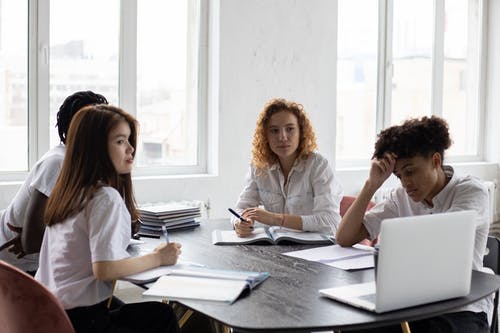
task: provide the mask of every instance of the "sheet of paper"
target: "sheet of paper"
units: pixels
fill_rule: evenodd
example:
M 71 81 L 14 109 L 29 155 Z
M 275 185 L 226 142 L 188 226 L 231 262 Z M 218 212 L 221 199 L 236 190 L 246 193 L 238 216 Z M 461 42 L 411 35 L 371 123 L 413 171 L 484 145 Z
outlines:
M 214 230 L 212 235 L 213 243 L 219 242 L 226 243 L 239 243 L 246 242 L 259 239 L 268 238 L 268 236 L 264 228 L 259 227 L 254 230 L 250 236 L 244 237 L 239 237 L 234 230 Z
M 341 269 L 346 270 L 351 270 L 371 268 L 374 267 L 374 259 L 373 255 L 368 255 L 366 256 L 356 257 L 348 259 L 340 260 L 339 260 L 332 262 L 326 263 L 327 265 Z
M 128 281 L 140 284 L 149 282 L 153 281 L 157 279 L 161 276 L 169 274 L 173 271 L 177 269 L 187 269 L 195 267 L 203 267 L 203 265 L 185 261 L 180 261 L 175 265 L 165 266 L 161 266 L 142 272 L 126 276 L 122 280 Z
M 274 238 L 277 239 L 281 237 L 289 237 L 293 239 L 299 240 L 310 241 L 323 241 L 329 239 L 325 236 L 319 233 L 305 232 L 286 228 L 278 227 L 271 227 L 269 229 Z
M 228 302 L 233 303 L 247 286 L 246 281 L 195 277 L 168 275 L 160 278 L 147 290 L 142 294 L 145 296 L 165 297 L 169 299 L 196 299 Z
M 140 240 L 131 238 L 129 244 L 129 246 L 135 246 L 140 245 L 146 243 L 142 240 Z
M 318 247 L 310 249 L 288 252 L 282 254 L 289 256 L 299 258 L 310 261 L 314 261 L 323 263 L 328 264 L 336 261 L 341 260 L 365 256 L 372 256 L 373 252 L 372 248 L 366 246 L 360 245 L 356 245 L 353 247 L 342 247 L 338 245 L 329 245 L 331 246 Z
M 246 281 L 250 277 L 257 277 L 259 274 L 259 272 L 252 272 L 231 270 L 227 270 L 204 268 L 194 268 L 177 268 L 172 271 L 172 275 L 183 276 L 190 276 L 201 277 L 222 279 L 241 280 Z

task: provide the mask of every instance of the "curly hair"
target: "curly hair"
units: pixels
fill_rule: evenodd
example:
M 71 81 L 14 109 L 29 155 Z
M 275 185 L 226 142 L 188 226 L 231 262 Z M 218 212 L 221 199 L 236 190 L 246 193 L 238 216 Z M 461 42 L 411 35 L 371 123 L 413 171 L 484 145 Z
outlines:
M 289 112 L 296 116 L 300 132 L 299 145 L 297 149 L 297 158 L 306 159 L 310 153 L 317 149 L 316 138 L 310 121 L 301 104 L 285 100 L 286 99 L 273 99 L 268 102 L 260 113 L 257 120 L 255 132 L 253 140 L 252 159 L 252 163 L 257 169 L 261 170 L 277 162 L 279 157 L 271 150 L 267 137 L 267 132 L 269 121 L 271 116 L 279 112 Z
M 100 104 L 108 104 L 107 99 L 102 95 L 93 92 L 89 90 L 90 91 L 79 91 L 69 96 L 65 99 L 63 103 L 60 107 L 57 113 L 57 124 L 60 141 L 65 144 L 66 143 L 67 133 L 70 126 L 71 121 L 74 115 L 82 108 L 86 106 Z
M 444 159 L 444 151 L 450 147 L 452 142 L 450 138 L 448 124 L 444 119 L 434 116 L 429 117 L 415 118 L 407 120 L 401 125 L 393 126 L 383 130 L 378 135 L 378 139 L 375 145 L 375 151 L 372 157 L 381 158 L 387 152 L 394 153 L 398 158 L 411 158 L 417 156 L 429 157 L 436 152 L 440 153 L 443 161 Z

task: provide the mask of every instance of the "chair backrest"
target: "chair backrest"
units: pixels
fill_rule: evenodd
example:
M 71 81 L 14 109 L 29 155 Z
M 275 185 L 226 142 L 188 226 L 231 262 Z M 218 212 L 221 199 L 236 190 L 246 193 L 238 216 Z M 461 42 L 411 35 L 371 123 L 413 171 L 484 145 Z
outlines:
M 56 297 L 44 286 L 29 275 L 4 261 L 0 260 L 0 323 L 1 331 L 5 333 L 41 332 L 62 333 L 70 333 L 74 332 L 72 325 L 62 305 Z
M 352 204 L 356 198 L 357 197 L 351 196 L 343 196 L 343 197 L 340 203 L 340 213 L 341 217 L 343 217 L 345 213 Z M 369 240 L 369 239 L 365 239 L 360 242 L 360 244 L 361 244 L 369 246 L 375 246 L 378 240 L 376 239 L 372 241 Z M 374 202 L 370 201 L 370 202 L 367 207 L 367 211 L 372 208 L 375 204 Z
M 496 237 L 492 236 L 488 236 L 487 243 L 487 250 L 485 255 L 483 259 L 483 266 L 489 268 L 493 270 L 495 274 L 499 274 L 500 264 L 500 240 Z M 492 321 L 490 329 L 490 333 L 498 333 L 498 312 L 499 294 L 498 290 L 495 294 Z
M 340 203 L 340 215 L 343 216 L 347 210 L 352 204 L 356 198 L 357 197 L 351 196 L 343 196 L 343 197 Z M 366 210 L 368 210 L 372 208 L 375 204 L 374 202 L 370 201 Z
M 499 274 L 500 264 L 500 240 L 493 236 L 488 236 L 487 245 L 487 252 L 483 259 L 483 265 L 492 269 L 495 274 Z

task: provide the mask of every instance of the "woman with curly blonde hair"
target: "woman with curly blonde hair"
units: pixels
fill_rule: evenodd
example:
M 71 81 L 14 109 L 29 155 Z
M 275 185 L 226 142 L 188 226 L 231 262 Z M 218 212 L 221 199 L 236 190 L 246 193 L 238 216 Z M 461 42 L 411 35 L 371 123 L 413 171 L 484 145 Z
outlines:
M 273 99 L 267 103 L 258 118 L 253 142 L 252 161 L 246 181 L 246 185 L 239 197 L 236 207 L 246 221 L 233 219 L 233 224 L 239 237 L 251 235 L 255 221 L 271 226 L 280 226 L 299 230 L 319 232 L 334 235 L 337 225 L 340 220 L 339 205 L 342 195 L 342 191 L 326 158 L 315 152 L 317 146 L 314 132 L 302 105 L 282 99 Z

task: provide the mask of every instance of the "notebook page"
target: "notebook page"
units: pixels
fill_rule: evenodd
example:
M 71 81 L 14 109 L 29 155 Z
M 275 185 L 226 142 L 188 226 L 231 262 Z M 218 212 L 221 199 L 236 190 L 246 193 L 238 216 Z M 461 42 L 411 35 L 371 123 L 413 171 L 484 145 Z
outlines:
M 154 283 L 152 287 L 143 293 L 144 296 L 150 296 L 165 297 L 169 299 L 196 299 L 218 301 L 233 303 L 247 286 L 247 282 L 243 280 L 233 280 L 209 278 L 168 275 L 163 276 Z

